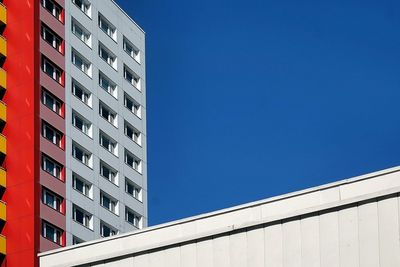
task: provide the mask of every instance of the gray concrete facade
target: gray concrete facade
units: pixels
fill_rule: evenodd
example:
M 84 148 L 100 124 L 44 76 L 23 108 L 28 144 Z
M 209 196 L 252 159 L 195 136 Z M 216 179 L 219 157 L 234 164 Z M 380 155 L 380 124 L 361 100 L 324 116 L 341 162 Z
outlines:
M 87 266 L 184 267 L 228 267 L 317 266 L 329 267 L 344 266 L 400 266 L 400 167 L 389 169 L 321 186 L 207 214 L 148 228 L 143 230 L 90 242 L 39 254 L 41 267 L 60 266 Z
M 65 0 L 66 42 L 65 46 L 66 62 L 66 159 L 66 241 L 67 245 L 95 239 L 105 236 L 140 229 L 147 226 L 147 191 L 146 118 L 145 35 L 143 30 L 135 24 L 113 0 Z M 132 83 L 125 79 L 125 67 L 139 82 L 131 79 Z M 124 125 L 127 125 L 141 136 L 128 135 Z M 134 101 L 136 108 L 129 109 L 125 98 Z M 131 194 L 127 192 L 126 183 L 138 190 Z M 101 230 L 102 225 L 109 227 L 111 232 Z M 127 163 L 126 154 L 134 156 L 135 162 L 129 158 Z M 102 165 L 114 174 L 109 174 L 107 170 L 101 170 Z M 126 215 L 126 211 L 130 212 L 129 220 Z M 135 48 L 132 54 L 130 47 Z M 100 196 L 106 197 L 101 201 Z

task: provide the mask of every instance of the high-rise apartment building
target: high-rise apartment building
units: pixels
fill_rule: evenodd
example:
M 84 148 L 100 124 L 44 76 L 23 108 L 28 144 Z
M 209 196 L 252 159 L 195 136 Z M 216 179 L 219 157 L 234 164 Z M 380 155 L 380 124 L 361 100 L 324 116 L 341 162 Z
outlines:
M 141 228 L 147 225 L 146 105 L 145 64 L 145 34 L 126 13 L 112 0 L 2 0 L 0 6 L 0 100 L 0 120 L 1 124 L 0 147 L 0 184 L 1 190 L 0 215 L 0 253 L 3 266 L 34 266 L 38 264 L 36 253 Z

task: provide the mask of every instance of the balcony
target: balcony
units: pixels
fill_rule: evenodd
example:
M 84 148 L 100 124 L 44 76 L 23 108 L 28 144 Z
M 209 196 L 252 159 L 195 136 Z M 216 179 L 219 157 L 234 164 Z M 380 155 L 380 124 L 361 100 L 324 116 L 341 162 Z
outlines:
M 0 87 L 4 89 L 8 88 L 7 87 L 7 74 L 5 70 L 0 67 Z
M 5 26 L 7 23 L 7 10 L 5 6 L 1 3 L 0 4 L 0 23 L 4 24 Z
M 0 168 L 0 187 L 6 188 L 6 183 L 7 173 L 5 169 L 1 167 Z
M 0 254 L 6 255 L 6 240 L 5 236 L 1 235 L 0 236 Z
M 6 203 L 0 200 L 0 220 L 5 221 L 6 221 Z
M 6 39 L 2 36 L 0 36 L 0 56 L 5 57 L 7 57 L 7 43 Z
M 0 134 L 0 152 L 5 155 L 7 154 L 7 144 L 6 137 L 4 135 Z
M 0 120 L 4 122 L 8 121 L 7 120 L 7 107 L 5 103 L 1 101 L 0 102 Z

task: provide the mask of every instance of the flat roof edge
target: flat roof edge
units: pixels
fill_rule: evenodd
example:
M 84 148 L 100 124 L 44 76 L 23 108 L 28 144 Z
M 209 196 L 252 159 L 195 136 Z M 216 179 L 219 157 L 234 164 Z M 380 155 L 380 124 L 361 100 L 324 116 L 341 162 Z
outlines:
M 111 0 L 111 1 L 125 16 L 131 20 L 131 22 L 133 22 L 135 26 L 137 26 L 139 30 L 143 32 L 145 35 L 146 33 L 142 28 L 142 27 L 138 25 L 131 16 L 127 14 L 128 13 L 117 4 L 115 0 Z
M 354 177 L 341 180 L 334 182 L 289 193 L 264 199 L 228 208 L 215 211 L 194 216 L 166 223 L 153 226 L 140 230 L 105 238 L 86 242 L 73 246 L 61 248 L 45 252 L 39 253 L 39 257 L 58 253 L 75 249 L 81 247 L 104 242 L 115 239 L 119 239 L 127 236 L 136 235 L 143 233 L 152 231 L 194 221 L 228 213 L 265 204 L 299 196 L 327 189 L 374 178 L 380 176 L 400 171 L 400 166 L 394 167 L 374 172 Z

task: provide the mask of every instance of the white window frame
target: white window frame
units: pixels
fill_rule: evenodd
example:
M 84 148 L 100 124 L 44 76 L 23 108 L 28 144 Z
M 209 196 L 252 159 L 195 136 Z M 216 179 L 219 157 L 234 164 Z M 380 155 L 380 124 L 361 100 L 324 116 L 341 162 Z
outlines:
M 98 25 L 101 30 L 112 39 L 116 42 L 117 42 L 117 30 L 115 26 L 110 22 L 100 13 L 99 12 L 98 21 Z
M 141 146 L 142 144 L 142 135 L 140 131 L 138 130 L 133 126 L 125 120 L 124 123 L 124 134 L 130 139 L 136 143 L 137 145 Z M 133 132 L 132 133 L 132 136 L 129 135 L 129 131 Z
M 142 216 L 138 214 L 131 209 L 125 206 L 125 221 L 132 225 L 138 229 L 141 229 L 142 227 Z M 133 216 L 133 220 L 131 222 L 129 214 L 130 215 Z
M 128 94 L 124 93 L 124 104 L 125 108 L 126 108 L 131 112 L 137 116 L 137 117 L 141 119 L 142 114 L 141 110 L 142 108 L 140 104 L 131 97 Z
M 46 90 L 47 89 L 42 88 L 42 101 L 43 105 L 44 105 L 60 116 L 62 115 L 62 106 L 61 101 L 52 94 Z M 48 103 L 48 102 L 51 98 L 52 103 Z M 51 104 L 51 108 L 50 106 Z
M 63 51 L 63 39 L 46 25 L 42 21 L 41 28 L 41 36 L 43 40 L 49 44 L 55 49 L 59 52 L 62 53 Z
M 93 215 L 90 213 L 74 204 L 73 203 L 72 217 L 74 221 L 83 226 L 89 229 L 93 230 Z M 82 222 L 77 219 L 77 212 L 83 213 L 82 214 Z
M 113 168 L 106 163 L 100 160 L 100 175 L 112 183 L 117 186 L 119 186 L 119 175 L 118 171 Z M 107 176 L 103 169 L 107 169 L 108 174 Z
M 100 71 L 99 72 L 99 86 L 107 92 L 112 96 L 117 99 L 118 99 L 118 92 L 116 83 L 115 83 L 108 78 L 105 74 Z
M 101 102 L 99 102 L 99 112 L 100 116 L 114 126 L 118 128 L 118 117 L 117 113 L 110 108 L 108 106 Z M 104 113 L 107 112 L 108 114 Z
M 141 56 L 140 50 L 130 41 L 124 36 L 123 39 L 123 48 L 126 53 L 138 63 L 140 64 L 141 60 L 140 58 Z
M 93 185 L 75 173 L 73 173 L 72 176 L 73 179 L 72 186 L 75 190 L 87 197 L 91 199 L 93 199 Z M 79 189 L 77 185 L 77 181 L 80 181 L 78 182 L 82 183 L 82 190 Z
M 100 205 L 104 208 L 116 215 L 119 215 L 119 201 L 106 193 L 102 191 L 100 191 Z M 107 199 L 108 205 L 106 202 L 105 204 L 105 199 Z
M 126 193 L 134 198 L 139 201 L 142 202 L 142 188 L 137 185 L 133 182 L 129 180 L 129 179 L 125 177 L 125 191 Z M 129 187 L 132 187 L 132 193 L 130 192 Z
M 92 153 L 91 153 L 87 150 L 81 146 L 74 142 L 72 144 L 72 156 L 77 160 L 82 163 L 86 166 L 90 168 L 92 168 L 92 157 L 93 159 Z M 80 159 L 79 154 L 83 155 L 82 156 Z
M 42 135 L 44 138 L 60 148 L 62 148 L 62 142 L 63 134 L 59 131 L 53 127 L 48 124 L 47 122 L 43 121 L 42 122 Z M 52 134 L 52 138 L 50 139 L 48 135 L 48 133 L 50 133 Z
M 46 239 L 58 244 L 58 245 L 62 245 L 63 243 L 63 230 L 45 221 L 42 221 L 42 236 Z M 50 234 L 47 232 L 52 232 L 52 236 L 47 235 Z
M 62 77 L 63 73 L 62 69 L 58 67 L 55 63 L 51 62 L 50 60 L 43 56 L 42 57 L 42 71 L 47 75 L 57 82 L 57 83 L 62 84 Z
M 104 133 L 103 131 L 99 130 L 99 144 L 105 149 L 114 155 L 118 157 L 118 145 L 117 141 L 116 141 Z
M 141 78 L 132 70 L 124 64 L 123 72 L 124 78 L 124 79 L 138 90 L 141 91 Z
M 84 73 L 90 77 L 92 77 L 92 63 L 79 53 L 76 50 L 72 49 L 71 52 L 71 60 L 72 64 L 82 71 Z
M 90 32 L 83 26 L 78 22 L 77 22 L 75 18 L 71 17 L 71 30 L 74 35 L 89 47 L 91 48 L 92 46 L 92 36 Z
M 124 161 L 126 165 L 132 168 L 141 174 L 142 174 L 142 160 L 140 159 L 131 152 L 126 149 L 125 150 L 124 157 Z M 132 161 L 132 165 L 131 166 L 130 161 Z M 130 159 L 131 158 L 133 159 Z
M 52 208 L 53 209 L 59 211 L 57 212 L 62 212 L 63 204 L 63 198 L 59 196 L 55 193 L 45 188 L 42 188 L 42 200 L 43 204 Z M 51 198 L 53 199 L 48 199 Z
M 117 56 L 113 53 L 101 43 L 99 41 L 99 57 L 115 70 L 117 70 Z
M 106 237 L 113 236 L 118 234 L 118 230 L 112 227 L 108 224 L 104 223 L 106 222 L 101 221 L 100 224 L 100 233 L 101 237 Z M 105 236 L 104 233 L 104 229 L 105 227 L 109 229 L 110 233 L 110 235 Z
M 78 113 L 74 110 L 72 112 L 72 125 L 80 131 L 86 135 L 91 138 L 92 136 L 92 125 L 90 122 L 83 118 L 83 116 Z M 82 129 L 77 126 L 77 120 L 79 120 L 82 124 Z
M 72 94 L 88 106 L 91 107 L 92 107 L 92 96 L 91 92 L 79 83 L 74 79 L 72 79 L 71 86 Z M 78 95 L 81 94 L 81 96 Z
M 79 9 L 86 15 L 90 18 L 92 17 L 92 8 L 91 3 L 87 0 L 72 0 L 72 1 L 78 9 Z M 78 2 L 80 1 L 81 3 Z
M 44 8 L 58 20 L 61 22 L 62 22 L 62 16 L 63 10 L 61 6 L 52 0 L 42 0 L 41 3 Z
M 46 155 L 42 154 L 42 170 L 48 173 L 56 178 L 60 180 L 64 180 L 63 179 L 62 175 L 64 174 L 62 172 L 64 167 L 57 162 Z M 48 169 L 47 168 L 50 163 L 52 166 L 52 170 Z

